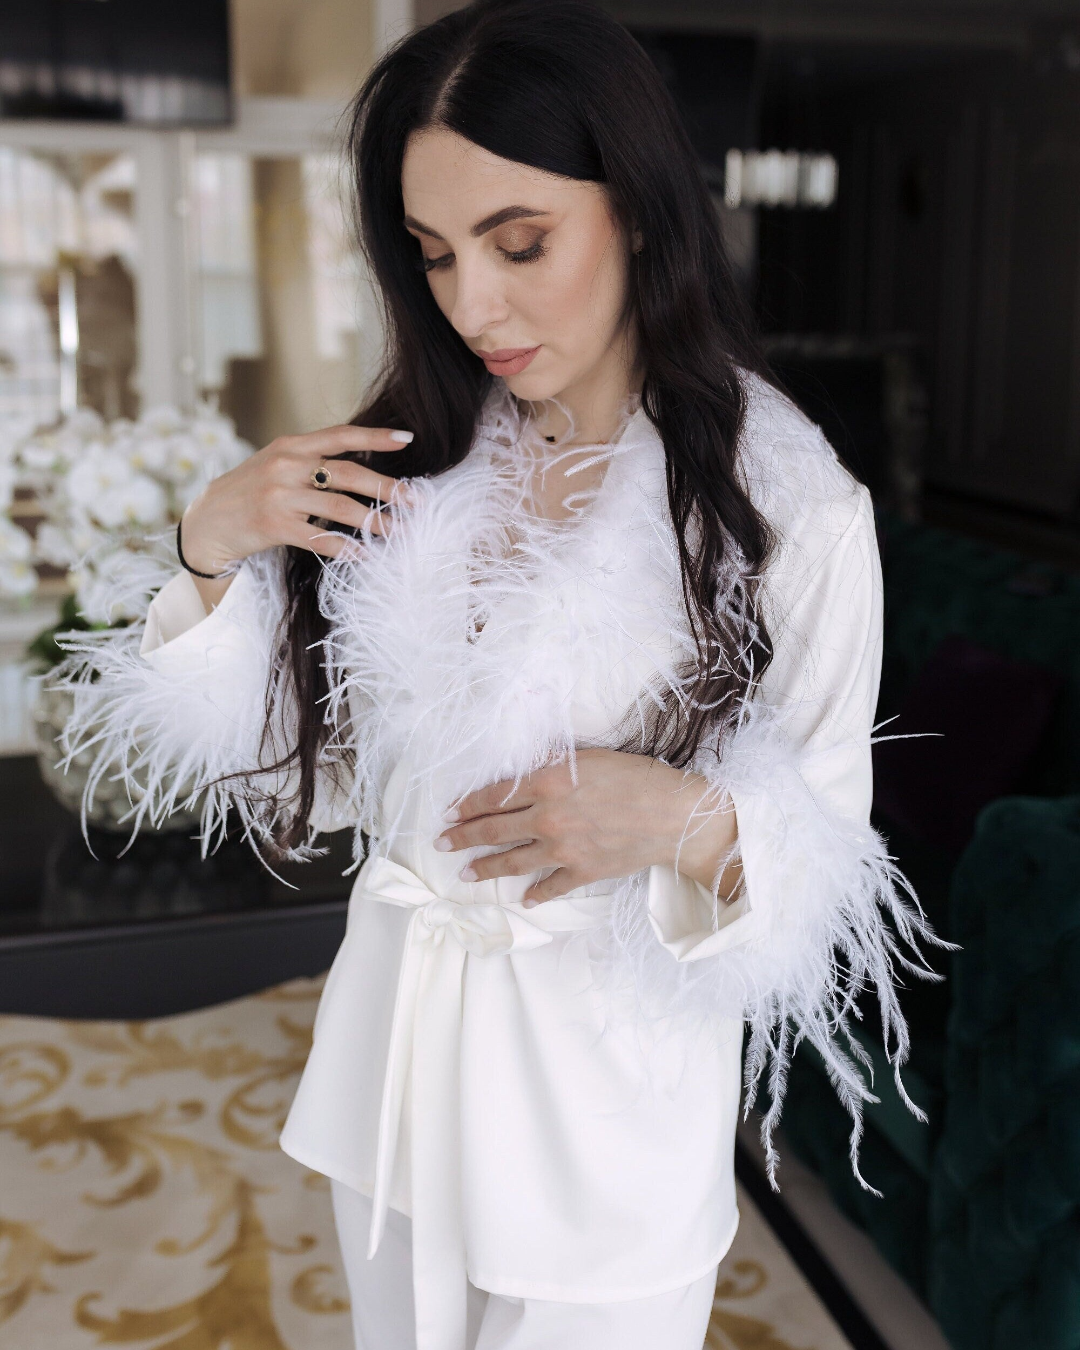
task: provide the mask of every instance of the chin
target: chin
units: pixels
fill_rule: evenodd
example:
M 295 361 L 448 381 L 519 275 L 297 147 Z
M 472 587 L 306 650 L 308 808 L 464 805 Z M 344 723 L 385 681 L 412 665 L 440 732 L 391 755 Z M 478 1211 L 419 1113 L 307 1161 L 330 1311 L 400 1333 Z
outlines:
M 553 362 L 547 351 L 540 351 L 518 375 L 502 375 L 502 380 L 515 398 L 522 398 L 532 404 L 538 404 L 548 398 L 556 398 L 573 380 L 562 370 L 552 370 Z
M 538 371 L 534 371 L 531 366 L 513 377 L 503 377 L 505 385 L 516 398 L 531 402 L 540 402 L 545 400 L 558 398 L 571 381 Z

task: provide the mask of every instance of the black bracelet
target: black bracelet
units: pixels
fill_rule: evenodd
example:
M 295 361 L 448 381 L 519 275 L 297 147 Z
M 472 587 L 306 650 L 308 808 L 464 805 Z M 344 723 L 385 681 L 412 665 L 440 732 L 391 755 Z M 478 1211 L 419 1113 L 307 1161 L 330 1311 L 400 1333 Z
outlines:
M 229 573 L 225 572 L 214 574 L 205 573 L 194 568 L 187 562 L 182 551 L 181 528 L 182 521 L 178 521 L 176 529 L 176 548 L 179 562 L 184 569 L 191 574 L 202 579 L 211 580 L 224 579 Z

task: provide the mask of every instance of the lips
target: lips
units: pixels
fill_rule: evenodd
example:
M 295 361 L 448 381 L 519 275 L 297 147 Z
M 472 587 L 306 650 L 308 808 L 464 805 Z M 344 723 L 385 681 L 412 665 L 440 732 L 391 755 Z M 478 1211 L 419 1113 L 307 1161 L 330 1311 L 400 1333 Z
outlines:
M 501 349 L 489 352 L 477 351 L 490 373 L 500 376 L 512 376 L 525 369 L 540 349 L 539 345 L 527 348 Z

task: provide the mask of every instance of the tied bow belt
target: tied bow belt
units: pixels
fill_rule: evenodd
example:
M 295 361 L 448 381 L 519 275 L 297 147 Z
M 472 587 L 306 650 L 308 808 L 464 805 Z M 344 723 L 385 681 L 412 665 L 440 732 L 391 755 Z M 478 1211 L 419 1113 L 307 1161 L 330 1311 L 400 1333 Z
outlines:
M 382 856 L 366 863 L 361 888 L 372 900 L 411 910 L 397 986 L 379 1120 L 368 1257 L 375 1255 L 384 1231 L 406 1085 L 410 1088 L 411 1196 L 417 1350 L 465 1350 L 467 1277 L 461 1186 L 459 1063 L 466 956 L 488 958 L 535 949 L 551 942 L 553 934 L 594 929 L 606 916 L 610 889 L 548 901 L 526 911 L 520 904 L 456 901 L 435 894 L 414 872 Z

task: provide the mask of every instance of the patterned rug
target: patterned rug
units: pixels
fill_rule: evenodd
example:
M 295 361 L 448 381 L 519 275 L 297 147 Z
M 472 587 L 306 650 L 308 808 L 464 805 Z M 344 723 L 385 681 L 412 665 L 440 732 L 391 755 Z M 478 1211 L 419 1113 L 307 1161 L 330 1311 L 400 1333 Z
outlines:
M 282 1155 L 275 1142 L 308 1050 L 320 981 L 296 981 L 223 1006 L 146 1022 L 76 1022 L 0 1016 L 0 1345 L 7 1350 L 79 1350 L 122 1345 L 135 1350 L 351 1350 L 347 1297 L 334 1236 L 328 1182 Z M 720 1272 L 708 1350 L 851 1350 L 848 1344 L 745 1193 L 739 1235 Z

